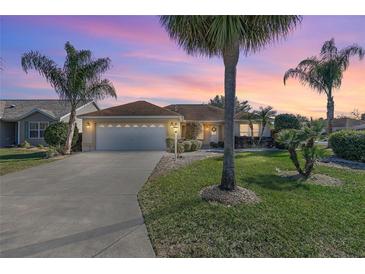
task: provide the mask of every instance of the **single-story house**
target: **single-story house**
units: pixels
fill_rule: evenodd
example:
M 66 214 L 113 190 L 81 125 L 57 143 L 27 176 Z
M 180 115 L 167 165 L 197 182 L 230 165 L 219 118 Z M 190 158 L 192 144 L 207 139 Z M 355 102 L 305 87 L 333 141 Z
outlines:
M 65 100 L 53 100 L 34 99 L 30 100 L 0 100 L 0 147 L 18 145 L 25 141 L 29 142 L 32 145 L 46 145 L 43 137 L 45 130 L 50 123 L 61 121 L 68 122 L 71 108 L 69 102 Z M 98 110 L 100 109 L 94 101 L 80 103 L 77 109 L 77 115 Z M 80 132 L 82 132 L 82 120 L 78 118 L 76 120 L 76 124 Z
M 179 139 L 185 139 L 188 135 L 189 125 L 193 122 L 199 123 L 202 128 L 197 138 L 202 140 L 204 145 L 209 145 L 210 142 L 216 142 L 223 141 L 224 137 L 224 110 L 217 107 L 205 104 L 177 104 L 161 107 L 145 101 L 138 101 L 113 107 L 84 114 L 77 116 L 83 120 L 83 136 L 82 145 L 83 151 L 102 150 L 166 150 L 166 138 L 173 138 L 176 130 Z M 248 120 L 241 118 L 243 113 L 237 113 L 235 121 L 235 136 L 251 136 Z M 261 130 L 261 126 L 258 121 L 254 121 L 254 136 L 258 136 Z M 268 137 L 272 135 L 269 128 L 264 128 L 264 136 Z
M 333 119 L 333 132 L 341 130 L 360 130 L 365 128 L 365 122 L 364 120 L 360 120 L 347 117 L 343 117 L 345 118 L 337 118 Z

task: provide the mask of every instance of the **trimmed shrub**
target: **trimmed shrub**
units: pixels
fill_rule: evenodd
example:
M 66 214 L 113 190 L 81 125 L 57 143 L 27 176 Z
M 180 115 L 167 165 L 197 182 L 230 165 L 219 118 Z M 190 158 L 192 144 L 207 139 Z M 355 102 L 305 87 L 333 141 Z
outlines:
M 178 143 L 177 146 L 177 153 L 180 154 L 184 153 L 184 144 L 182 143 Z
M 344 159 L 365 162 L 365 130 L 358 131 L 350 130 L 343 130 L 331 134 L 329 138 L 329 144 L 336 156 Z
M 166 147 L 168 152 L 174 152 L 174 138 L 166 138 Z
M 78 133 L 78 138 L 76 144 L 72 146 L 72 151 L 77 152 L 81 152 L 82 150 L 82 133 Z
M 195 141 L 197 142 L 197 149 L 195 150 L 200 150 L 202 148 L 203 142 L 200 140 Z
M 201 149 L 202 145 L 202 141 L 198 140 L 193 140 L 189 141 L 191 142 L 191 151 L 196 151 Z
M 191 151 L 192 143 L 191 141 L 183 141 L 182 143 L 184 147 L 184 151 L 187 152 Z
M 223 148 L 224 148 L 224 142 L 223 141 L 219 141 L 218 143 L 218 147 Z
M 283 129 L 299 129 L 301 128 L 301 124 L 299 120 L 295 115 L 291 114 L 280 114 L 275 117 L 274 124 L 275 132 L 278 132 Z
M 67 124 L 63 122 L 56 122 L 58 123 L 53 123 L 49 125 L 46 129 L 44 134 L 44 138 L 47 144 L 51 146 L 60 147 L 65 145 L 67 137 L 68 124 Z M 75 128 L 72 142 L 72 146 L 74 146 L 77 142 L 79 133 L 76 125 Z
M 47 158 L 51 158 L 59 155 L 60 153 L 60 147 L 56 148 L 58 147 L 49 146 L 47 152 L 46 151 L 46 156 Z
M 23 148 L 30 148 L 31 146 L 29 142 L 25 140 L 25 141 L 20 144 L 20 147 Z

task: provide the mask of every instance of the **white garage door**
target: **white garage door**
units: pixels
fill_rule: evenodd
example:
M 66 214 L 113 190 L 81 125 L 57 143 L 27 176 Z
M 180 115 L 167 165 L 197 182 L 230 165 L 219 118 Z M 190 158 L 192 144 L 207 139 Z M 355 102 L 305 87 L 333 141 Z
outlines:
M 96 149 L 99 150 L 165 150 L 166 129 L 164 124 L 119 124 L 97 123 L 96 132 Z

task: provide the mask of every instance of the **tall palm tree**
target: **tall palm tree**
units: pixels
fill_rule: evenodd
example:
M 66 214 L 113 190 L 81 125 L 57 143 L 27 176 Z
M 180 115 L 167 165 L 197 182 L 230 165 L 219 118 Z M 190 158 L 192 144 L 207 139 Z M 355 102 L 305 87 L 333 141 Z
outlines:
M 31 69 L 38 71 L 50 84 L 54 88 L 60 99 L 68 100 L 71 106 L 66 143 L 64 149 L 64 154 L 70 154 L 76 119 L 76 109 L 80 102 L 94 100 L 99 100 L 109 96 L 116 98 L 116 92 L 111 82 L 107 79 L 102 79 L 101 75 L 107 71 L 110 67 L 111 60 L 108 58 L 92 59 L 92 54 L 90 50 L 77 50 L 68 41 L 65 45 L 66 59 L 63 67 L 61 68 L 51 59 L 37 51 L 31 51 L 24 54 L 21 59 L 22 68 L 26 73 Z
M 236 184 L 235 180 L 234 157 L 234 107 L 236 91 L 236 68 L 241 51 L 245 56 L 249 53 L 257 51 L 266 45 L 288 34 L 300 21 L 302 17 L 296 16 L 161 16 L 160 21 L 172 39 L 176 40 L 178 44 L 190 54 L 195 55 L 202 55 L 210 57 L 215 56 L 222 57 L 225 68 L 224 84 L 225 94 L 225 98 L 224 153 L 223 169 L 220 187 L 223 190 L 234 190 Z
M 277 112 L 270 106 L 266 106 L 268 107 L 260 107 L 258 111 L 256 111 L 256 114 L 258 118 L 261 122 L 261 127 L 260 136 L 258 142 L 258 144 L 260 144 L 263 136 L 264 131 L 269 122 L 271 121 L 276 114 Z
M 335 41 L 333 38 L 330 40 L 325 42 L 322 47 L 319 57 L 310 57 L 300 62 L 296 68 L 289 69 L 284 76 L 284 86 L 287 80 L 290 77 L 298 79 L 301 84 L 307 85 L 319 93 L 325 93 L 327 97 L 327 132 L 328 134 L 332 133 L 332 127 L 334 115 L 334 104 L 333 93 L 334 89 L 340 89 L 343 77 L 343 72 L 348 68 L 350 57 L 357 55 L 360 60 L 364 58 L 365 52 L 363 48 L 355 44 L 344 48 L 339 51 L 335 45 Z

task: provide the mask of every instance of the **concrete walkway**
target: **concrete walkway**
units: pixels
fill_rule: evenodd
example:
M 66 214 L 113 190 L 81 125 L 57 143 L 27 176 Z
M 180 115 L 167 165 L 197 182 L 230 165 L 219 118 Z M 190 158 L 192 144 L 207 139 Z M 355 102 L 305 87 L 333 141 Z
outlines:
M 75 155 L 68 158 L 0 177 L 0 257 L 154 257 L 154 253 L 149 240 L 137 199 L 137 194 L 164 152 L 90 152 Z

